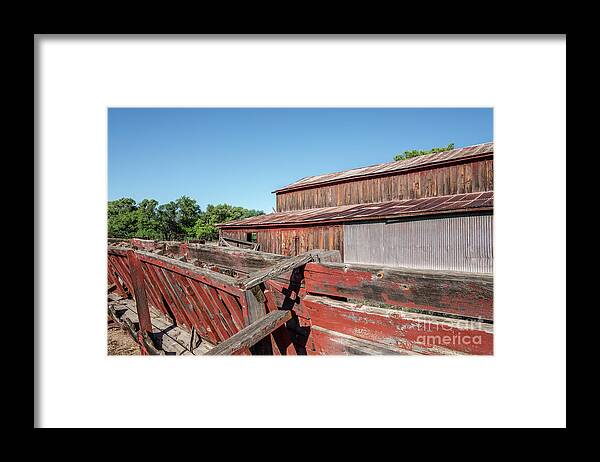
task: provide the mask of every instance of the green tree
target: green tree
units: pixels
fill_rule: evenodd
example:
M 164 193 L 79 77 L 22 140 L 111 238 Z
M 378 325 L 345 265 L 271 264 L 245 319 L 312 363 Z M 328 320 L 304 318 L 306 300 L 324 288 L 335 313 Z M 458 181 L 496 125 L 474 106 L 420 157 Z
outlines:
M 117 200 L 108 202 L 108 208 L 107 212 L 108 216 L 108 237 L 125 238 L 134 238 L 137 230 L 137 206 L 135 200 L 128 198 L 122 198 Z
M 176 218 L 182 232 L 187 236 L 191 236 L 193 233 L 193 229 L 195 224 L 201 215 L 201 209 L 195 200 L 185 195 L 174 201 L 177 208 L 176 214 Z
M 194 225 L 201 215 L 201 210 L 196 200 L 184 195 L 174 201 L 160 205 L 157 209 L 157 214 L 158 228 L 164 239 L 173 240 L 180 239 L 194 235 Z
M 139 203 L 136 215 L 137 215 L 137 222 L 136 237 L 148 239 L 161 239 L 162 235 L 160 223 L 157 209 L 158 203 L 156 200 L 150 199 L 144 199 Z
M 232 206 L 228 204 L 219 204 L 217 205 L 208 205 L 206 210 L 196 222 L 194 226 L 194 236 L 199 239 L 214 240 L 218 238 L 218 229 L 215 224 L 247 218 L 260 215 L 264 215 L 263 211 L 248 209 L 241 207 Z
M 160 231 L 163 239 L 174 240 L 182 234 L 182 231 L 177 220 L 177 207 L 176 202 L 172 201 L 168 203 L 160 205 L 157 210 L 157 214 Z
M 454 149 L 454 143 L 450 143 L 445 147 L 435 147 L 429 150 L 409 150 L 405 151 L 401 154 L 397 154 L 394 158 L 395 161 L 403 160 L 414 157 L 435 153 L 446 151 Z
M 155 199 L 144 199 L 138 204 L 132 198 L 123 198 L 108 202 L 108 237 L 127 238 L 163 239 L 174 240 L 190 237 L 211 240 L 218 238 L 218 229 L 215 224 L 265 214 L 261 211 L 246 209 L 242 207 L 235 207 L 227 204 L 209 205 L 203 214 L 196 200 L 186 196 L 182 196 L 176 200 L 160 205 Z

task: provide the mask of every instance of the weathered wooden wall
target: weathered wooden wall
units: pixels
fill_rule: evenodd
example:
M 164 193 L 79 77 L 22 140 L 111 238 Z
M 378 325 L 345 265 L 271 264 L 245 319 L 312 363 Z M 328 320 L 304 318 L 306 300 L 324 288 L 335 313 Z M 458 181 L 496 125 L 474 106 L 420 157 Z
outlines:
M 419 354 L 448 355 L 464 354 L 487 355 L 493 354 L 493 328 L 491 324 L 481 322 L 435 316 L 393 309 L 370 306 L 355 303 L 332 300 L 325 297 L 309 295 L 301 301 L 310 314 L 312 325 L 306 347 L 307 354 L 362 354 L 356 347 L 360 345 L 364 347 L 364 341 L 370 342 L 371 347 L 377 346 L 381 350 L 375 354 L 401 354 L 407 351 Z M 384 346 L 390 349 L 389 353 L 383 351 Z
M 237 239 L 245 240 L 248 233 L 256 232 L 261 251 L 288 256 L 295 256 L 301 253 L 315 249 L 332 250 L 339 250 L 343 259 L 343 225 L 291 227 L 267 228 L 229 229 L 221 229 L 221 235 Z
M 393 268 L 370 265 L 359 265 L 330 262 L 332 263 L 308 263 L 303 273 L 306 291 L 311 294 L 356 300 L 369 304 L 382 303 L 406 309 L 420 310 L 441 315 L 453 315 L 489 321 L 493 320 L 493 275 L 460 272 L 419 270 L 404 268 Z
M 288 256 L 294 256 L 314 249 L 339 250 L 344 262 L 383 265 L 408 268 L 489 273 L 493 272 L 493 215 L 487 212 L 482 214 L 475 214 L 428 218 L 403 219 L 394 222 L 384 221 L 362 222 L 323 226 L 286 227 L 233 229 L 221 229 L 221 235 L 237 239 L 246 239 L 247 233 L 256 232 L 261 251 Z
M 301 295 L 301 302 L 295 307 L 298 323 L 307 335 L 305 346 L 307 354 L 407 354 L 466 354 L 493 355 L 493 276 L 458 272 L 426 271 L 333 263 L 308 263 L 304 269 L 305 287 Z
M 276 207 L 278 212 L 305 209 L 366 203 L 383 202 L 393 200 L 412 199 L 474 192 L 493 191 L 493 158 L 491 157 L 474 161 L 414 171 L 401 172 L 391 175 L 372 178 L 350 180 L 345 182 L 277 193 L 276 200 Z

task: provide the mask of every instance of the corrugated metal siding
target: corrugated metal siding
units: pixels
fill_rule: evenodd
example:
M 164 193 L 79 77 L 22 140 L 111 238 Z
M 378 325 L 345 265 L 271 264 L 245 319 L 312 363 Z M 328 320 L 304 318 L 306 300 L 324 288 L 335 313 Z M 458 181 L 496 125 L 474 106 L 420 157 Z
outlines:
M 473 215 L 426 219 L 413 219 L 393 223 L 377 222 L 350 224 L 344 225 L 344 261 L 350 263 L 359 263 L 406 267 L 421 269 L 448 270 L 489 273 L 493 272 L 493 254 L 492 215 Z

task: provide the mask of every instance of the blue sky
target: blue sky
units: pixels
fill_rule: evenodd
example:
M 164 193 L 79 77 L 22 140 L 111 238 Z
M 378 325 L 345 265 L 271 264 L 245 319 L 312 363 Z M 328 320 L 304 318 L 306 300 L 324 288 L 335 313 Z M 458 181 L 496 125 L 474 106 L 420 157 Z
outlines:
M 453 143 L 458 147 L 493 141 L 493 112 L 492 108 L 422 109 L 353 108 L 293 109 L 267 108 L 263 109 L 231 108 L 168 109 L 164 108 L 110 108 L 108 112 L 108 182 L 109 200 L 130 197 L 137 201 L 152 197 L 162 204 L 186 194 L 195 199 L 204 211 L 207 204 L 226 203 L 271 212 L 275 204 L 274 190 L 303 177 L 349 169 L 393 160 L 394 155 L 410 149 L 428 149 Z

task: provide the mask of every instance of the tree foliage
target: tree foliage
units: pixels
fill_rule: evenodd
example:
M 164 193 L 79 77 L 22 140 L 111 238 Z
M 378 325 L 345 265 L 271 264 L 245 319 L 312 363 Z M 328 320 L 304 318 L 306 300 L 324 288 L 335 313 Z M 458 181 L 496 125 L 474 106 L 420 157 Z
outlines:
M 435 153 L 446 151 L 454 149 L 454 143 L 450 143 L 445 147 L 435 147 L 428 150 L 409 150 L 405 151 L 401 154 L 397 154 L 394 158 L 395 161 L 403 160 L 414 157 Z
M 108 203 L 108 233 L 109 237 L 118 237 L 127 238 L 134 237 L 138 228 L 138 207 L 136 204 L 135 200 L 128 198 L 122 198 Z
M 201 239 L 212 240 L 218 238 L 218 229 L 215 225 L 220 223 L 247 218 L 265 214 L 262 211 L 232 206 L 228 204 L 220 204 L 216 205 L 208 205 L 206 211 L 201 216 L 194 226 L 194 234 L 196 238 Z
M 138 204 L 132 198 L 123 198 L 108 202 L 108 236 L 127 239 L 135 237 L 149 239 L 178 240 L 176 239 L 193 238 L 212 240 L 218 238 L 218 229 L 215 224 L 264 214 L 264 212 L 232 206 L 228 204 L 208 205 L 206 211 L 202 212 L 201 208 L 195 200 L 187 196 L 183 196 L 173 201 L 160 205 L 155 199 L 144 199 Z

